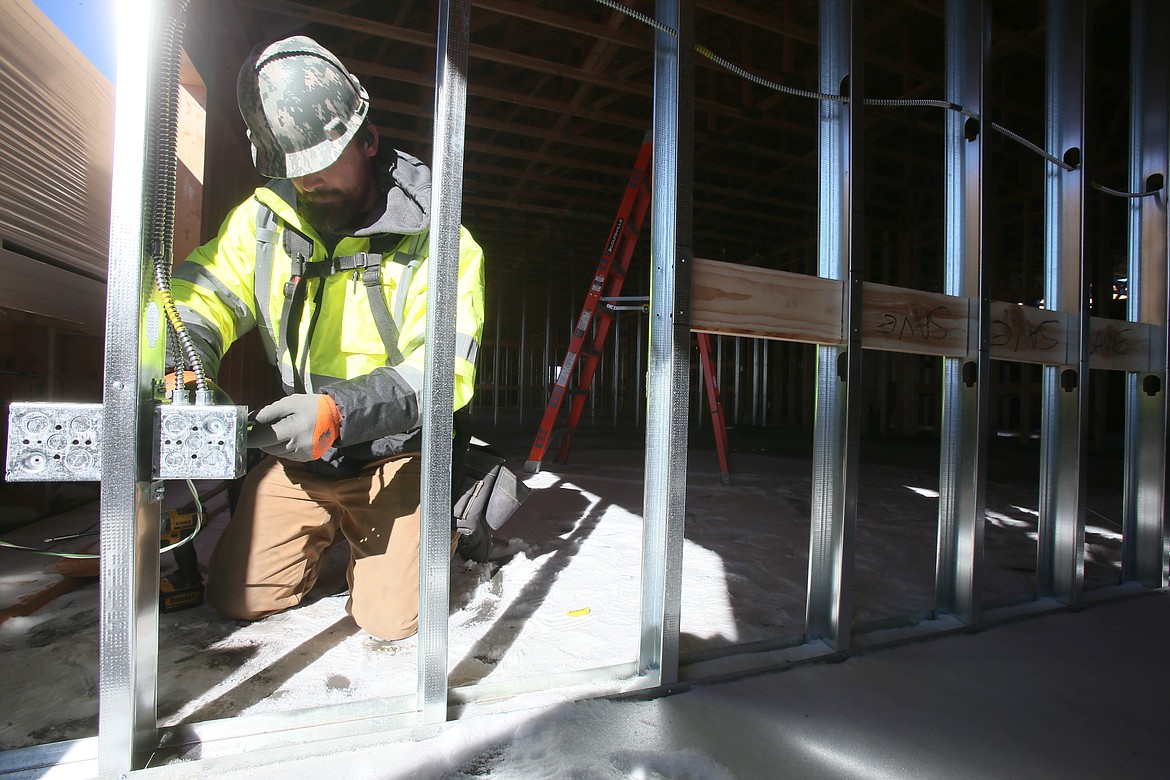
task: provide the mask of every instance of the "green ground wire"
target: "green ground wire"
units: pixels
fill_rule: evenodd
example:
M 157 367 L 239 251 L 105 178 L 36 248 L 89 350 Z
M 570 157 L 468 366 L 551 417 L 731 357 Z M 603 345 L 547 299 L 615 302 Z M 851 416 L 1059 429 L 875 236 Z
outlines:
M 0 540 L 0 548 L 12 549 L 45 556 L 70 559 L 96 559 L 101 556 L 97 553 L 71 553 L 27 546 Z M 160 554 L 168 552 L 192 541 L 201 532 L 204 521 L 204 510 L 198 494 L 192 481 L 185 480 L 192 495 L 196 513 L 196 526 L 188 536 L 159 550 Z

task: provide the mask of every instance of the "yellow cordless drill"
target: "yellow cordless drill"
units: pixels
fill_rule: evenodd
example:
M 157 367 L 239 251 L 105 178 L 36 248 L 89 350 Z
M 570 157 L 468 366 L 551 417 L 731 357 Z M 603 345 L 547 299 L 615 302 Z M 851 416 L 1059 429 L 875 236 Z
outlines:
M 176 570 L 162 578 L 160 584 L 160 612 L 168 613 L 198 606 L 203 603 L 204 585 L 198 566 L 197 553 L 191 540 L 173 549 Z M 189 538 L 196 528 L 196 512 L 173 508 L 163 517 L 160 539 L 164 548 Z

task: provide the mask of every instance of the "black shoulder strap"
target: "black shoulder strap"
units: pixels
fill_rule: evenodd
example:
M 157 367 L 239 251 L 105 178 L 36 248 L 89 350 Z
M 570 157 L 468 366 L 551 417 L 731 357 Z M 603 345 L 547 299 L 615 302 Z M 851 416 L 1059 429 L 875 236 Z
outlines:
M 305 280 L 314 276 L 323 275 L 318 267 L 329 263 L 311 263 L 313 246 L 312 241 L 285 223 L 282 244 L 291 264 L 290 275 L 283 288 L 284 299 L 277 348 L 277 361 L 287 349 L 292 367 L 295 392 L 302 393 L 305 389 L 302 373 L 297 364 L 298 338 L 301 315 L 303 311 L 307 286 Z

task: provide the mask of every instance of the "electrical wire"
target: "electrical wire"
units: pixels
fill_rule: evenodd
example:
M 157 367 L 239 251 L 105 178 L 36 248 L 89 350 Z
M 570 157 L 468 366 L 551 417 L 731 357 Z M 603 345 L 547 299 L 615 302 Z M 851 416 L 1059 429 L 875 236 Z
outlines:
M 804 90 L 786 86 L 754 74 L 716 54 L 707 47 L 696 43 L 694 47 L 696 52 L 738 76 L 759 85 L 782 93 L 805 98 L 844 103 L 848 101 L 846 97 L 826 93 Z M 634 9 L 612 0 L 594 0 L 596 2 L 633 18 L 659 31 L 677 38 L 677 31 Z
M 196 514 L 195 527 L 188 536 L 172 544 L 160 548 L 159 553 L 166 553 L 193 541 L 202 530 L 205 519 L 204 509 L 198 493 L 192 480 L 185 480 L 192 497 L 192 503 Z M 12 549 L 45 556 L 72 559 L 97 559 L 101 555 L 97 553 L 71 553 L 27 546 L 0 540 L 0 548 Z M 92 525 L 83 531 L 69 537 L 56 537 L 60 538 L 71 538 L 85 535 Z
M 71 559 L 95 559 L 100 556 L 95 553 L 70 553 L 58 551 L 54 551 L 22 545 L 6 541 L 0 539 L 0 548 L 12 549 L 46 556 Z
M 594 1 L 610 8 L 637 20 L 657 30 L 668 34 L 673 37 L 677 37 L 677 31 L 659 22 L 655 19 L 625 5 L 615 2 L 615 0 L 596 0 Z
M 866 99 L 863 104 L 872 106 L 925 107 L 933 107 L 951 110 L 978 121 L 981 117 L 974 112 L 960 105 L 939 100 L 925 99 L 908 99 L 904 100 L 888 99 Z M 1076 167 L 1052 155 L 1039 146 L 997 123 L 991 123 L 991 129 L 1024 146 L 1053 164 L 1067 171 L 1074 171 Z M 1090 185 L 1095 189 L 1106 194 L 1122 198 L 1133 199 L 1151 196 L 1161 191 L 1162 185 L 1153 186 L 1143 192 L 1127 192 L 1115 190 L 1091 180 Z
M 960 105 L 946 101 L 929 99 L 864 99 L 863 104 L 869 106 L 912 107 L 932 107 L 950 110 L 978 121 L 982 121 L 980 115 Z M 1024 146 L 1053 164 L 1067 171 L 1073 171 L 1076 167 L 1049 153 L 1043 148 L 1001 125 L 993 122 L 990 126 L 995 131 Z
M 97 534 L 98 522 L 94 522 L 79 532 L 53 537 L 46 538 L 41 541 L 47 544 L 70 539 L 74 539 Z
M 185 480 L 192 495 L 193 503 L 196 515 L 195 522 L 195 526 L 191 533 L 185 538 L 160 549 L 160 554 L 168 552 L 192 541 L 202 529 L 204 518 L 204 510 L 197 491 L 192 480 Z
M 717 55 L 704 45 L 694 44 L 695 51 L 730 72 L 760 86 L 793 96 L 823 101 L 847 104 L 850 98 L 844 96 L 789 87 L 759 76 Z M 863 99 L 863 104 L 869 106 L 902 107 L 929 107 L 950 110 L 981 122 L 980 115 L 958 104 L 947 101 L 931 99 L 868 99 Z M 991 129 L 1014 141 L 1066 171 L 1074 171 L 1076 167 L 1049 153 L 1045 149 L 995 122 L 989 124 Z M 638 11 L 613 0 L 593 0 L 598 3 L 631 17 L 659 31 L 677 38 L 677 31 Z M 1146 197 L 1161 191 L 1161 187 L 1152 188 L 1144 192 L 1132 193 L 1113 190 L 1094 181 L 1090 183 L 1093 188 L 1106 194 L 1124 198 L 1137 198 Z
M 1106 194 L 1127 199 L 1135 199 L 1147 197 L 1154 195 L 1162 190 L 1162 186 L 1153 187 L 1145 191 L 1139 192 L 1127 192 L 1115 190 L 1105 186 L 1093 180 L 1090 185 L 1095 189 Z
M 194 373 L 197 390 L 207 394 L 208 385 L 202 360 L 179 313 L 171 292 L 171 268 L 173 260 L 173 240 L 177 178 L 177 160 L 176 155 L 178 128 L 179 76 L 182 44 L 190 0 L 178 0 L 175 12 L 167 17 L 161 38 L 160 57 L 164 65 L 160 99 L 156 101 L 156 112 L 152 120 L 157 129 L 148 148 L 148 170 L 155 183 L 151 213 L 150 250 L 152 257 L 155 283 L 168 324 L 168 346 L 172 344 L 171 335 L 179 347 L 175 351 L 176 377 L 185 377 L 184 362 L 190 365 Z M 181 390 L 184 382 L 176 380 L 176 390 Z
M 1067 171 L 1071 171 L 1075 170 L 1075 166 L 1069 165 L 1062 160 L 1050 154 L 1041 147 L 1011 131 L 995 123 L 991 123 L 991 128 L 1031 150 L 1044 158 L 1050 162 Z
M 785 86 L 756 75 L 737 65 L 713 53 L 705 46 L 696 43 L 695 48 L 696 52 L 728 70 L 734 74 L 761 86 L 793 96 L 830 102 L 847 103 L 849 98 L 840 95 L 804 90 Z

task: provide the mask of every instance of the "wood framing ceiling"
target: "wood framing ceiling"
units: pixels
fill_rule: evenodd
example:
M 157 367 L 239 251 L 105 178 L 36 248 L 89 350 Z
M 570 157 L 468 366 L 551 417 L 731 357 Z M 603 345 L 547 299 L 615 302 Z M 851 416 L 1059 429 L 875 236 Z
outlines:
M 472 0 L 463 219 L 490 252 L 496 283 L 507 286 L 540 267 L 586 276 L 591 272 L 643 136 L 651 127 L 654 35 L 650 26 L 592 0 Z M 817 102 L 761 87 L 696 56 L 694 230 L 695 256 L 808 273 L 815 270 Z M 212 0 L 211 19 L 239 20 L 233 34 L 255 42 L 303 32 L 334 50 L 362 80 L 372 96 L 372 116 L 386 141 L 429 160 L 433 107 L 436 5 L 422 0 L 321 0 Z M 866 248 L 875 281 L 937 290 L 942 278 L 943 110 L 877 107 L 866 111 Z M 797 89 L 817 89 L 817 0 L 696 0 L 696 41 L 755 74 Z M 866 3 L 865 51 L 869 97 L 943 99 L 945 52 L 943 0 L 891 0 Z M 993 2 L 992 119 L 1036 141 L 1043 141 L 1044 0 Z M 994 145 L 993 220 L 1004 241 L 1037 253 L 1039 219 L 1027 217 L 1042 209 L 1043 161 L 1002 137 Z M 1115 96 L 1093 104 L 1106 128 L 1125 128 L 1125 91 L 1108 81 L 1127 71 L 1128 4 L 1094 3 L 1092 65 L 1103 74 L 1098 94 Z M 1029 265 L 1013 258 L 1000 276 L 1013 281 L 995 294 L 1005 300 L 1028 297 L 1035 284 L 1021 271 Z M 1124 173 L 1124 145 L 1114 141 L 1096 171 Z M 628 6 L 653 16 L 652 0 L 628 0 Z

